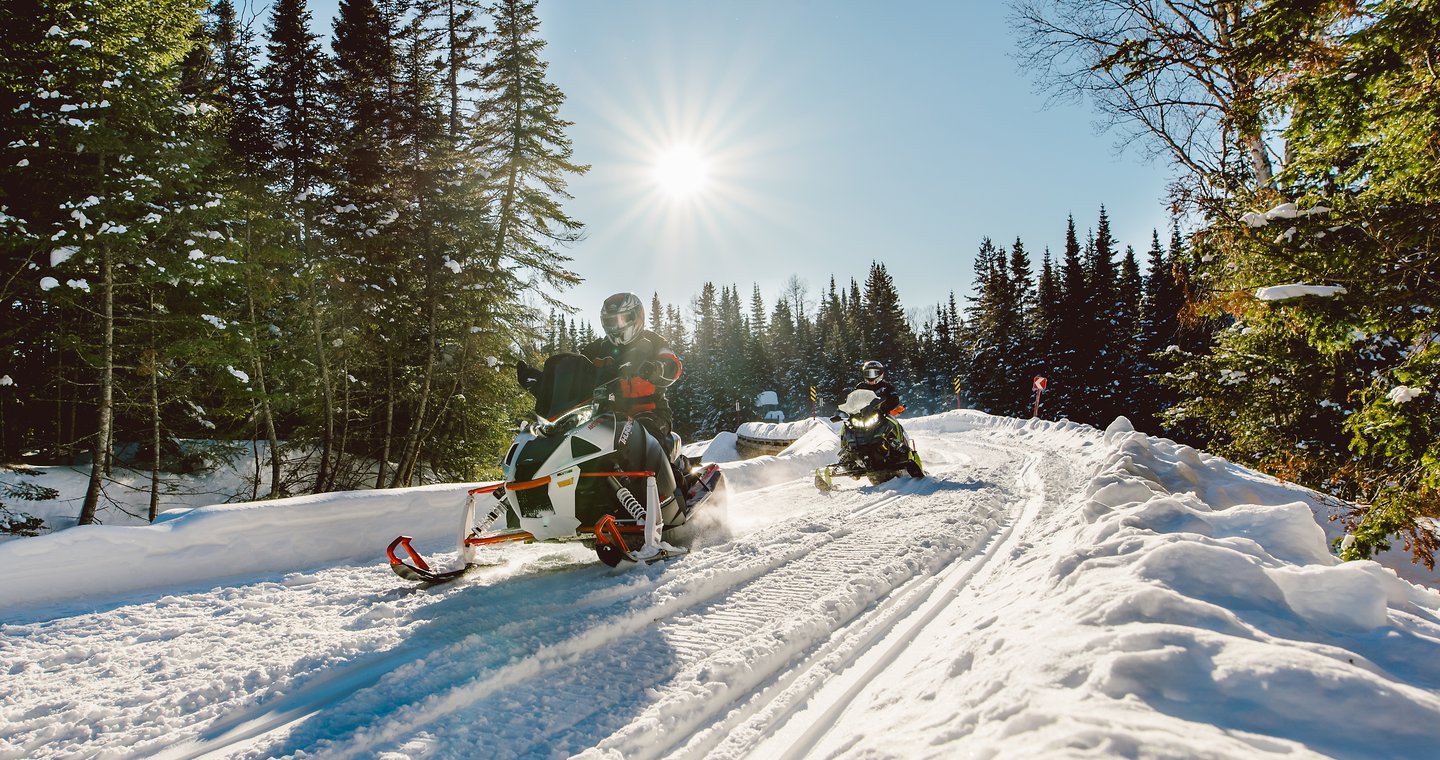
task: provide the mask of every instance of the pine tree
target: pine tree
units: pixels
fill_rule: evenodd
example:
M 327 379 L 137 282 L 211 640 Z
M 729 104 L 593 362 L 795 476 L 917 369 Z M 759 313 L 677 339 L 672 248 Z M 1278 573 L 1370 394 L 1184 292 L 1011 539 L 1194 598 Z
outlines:
M 157 377 L 163 365 L 227 358 L 199 315 L 197 295 L 223 293 L 229 260 L 219 245 L 187 238 L 195 229 L 226 238 L 214 229 L 223 201 L 202 182 L 216 152 L 205 134 L 215 108 L 181 92 L 182 66 L 197 40 L 198 6 L 187 2 L 169 2 L 144 7 L 99 1 L 82 7 L 58 6 L 45 9 L 50 28 L 32 39 L 25 60 L 30 64 L 9 74 L 10 91 L 36 94 L 7 112 L 5 128 L 15 139 L 5 148 L 4 193 L 6 258 L 18 254 L 50 264 L 24 279 L 41 300 L 19 299 L 22 311 L 51 315 L 46 325 L 11 350 L 24 355 L 35 338 L 62 346 L 89 345 L 95 350 L 75 353 L 55 381 L 68 385 L 80 381 L 87 390 L 74 401 L 93 411 L 91 479 L 78 521 L 95 521 L 116 435 L 147 429 L 151 443 L 163 423 L 165 395 Z M 140 367 L 140 372 L 116 372 L 121 367 Z M 174 340 L 187 333 L 196 335 L 193 341 Z
M 1133 246 L 1127 246 L 1120 266 L 1116 301 L 1113 310 L 1116 327 L 1116 355 L 1120 358 L 1113 366 L 1116 395 L 1114 414 L 1129 414 L 1137 417 L 1133 422 L 1146 425 L 1145 430 L 1156 432 L 1147 415 L 1147 411 L 1139 403 L 1146 380 L 1146 359 L 1140 343 L 1144 288 L 1139 266 Z
M 1063 311 L 1063 294 L 1060 280 L 1053 266 L 1050 251 L 1046 248 L 1042 257 L 1042 269 L 1037 283 L 1035 301 L 1029 319 L 1029 333 L 1035 349 L 1035 372 L 1037 376 L 1053 377 L 1060 362 L 1060 342 L 1066 315 Z M 1049 399 L 1042 398 L 1042 403 Z
M 1254 15 L 1238 40 L 1244 59 L 1275 83 L 1274 113 L 1282 114 L 1287 165 L 1278 183 L 1256 182 L 1223 199 L 1210 226 L 1192 239 L 1213 297 L 1203 306 L 1237 320 L 1217 336 L 1214 357 L 1185 365 L 1187 399 L 1171 415 L 1203 419 L 1236 457 L 1364 503 L 1350 519 L 1351 539 L 1340 550 L 1344 558 L 1366 557 L 1400 535 L 1418 559 L 1430 564 L 1440 543 L 1423 519 L 1440 516 L 1440 408 L 1433 379 L 1440 375 L 1440 259 L 1433 241 L 1440 191 L 1434 136 L 1440 132 L 1434 87 L 1434 41 L 1440 37 L 1440 21 L 1431 2 L 1309 3 L 1276 0 Z M 1331 297 L 1280 298 L 1262 287 L 1300 283 L 1344 286 Z
M 893 280 L 883 263 L 872 262 L 865 286 L 861 326 L 866 358 L 881 361 L 886 367 L 886 378 L 903 394 L 908 393 L 914 381 L 909 361 L 914 350 L 914 339 Z
M 550 286 L 563 287 L 579 280 L 556 247 L 577 241 L 583 225 L 566 215 L 559 204 L 568 198 L 567 175 L 582 175 L 590 167 L 573 162 L 571 142 L 564 130 L 571 124 L 558 115 L 565 95 L 545 78 L 547 66 L 540 56 L 545 43 L 538 35 L 539 21 L 535 12 L 536 0 L 501 0 L 489 8 L 494 31 L 483 46 L 487 59 L 480 72 L 479 85 L 482 94 L 475 117 L 475 134 L 490 177 L 495 231 L 491 248 L 491 266 L 497 268 L 506 260 L 532 272 Z
M 1065 244 L 1059 275 L 1059 313 L 1063 316 L 1059 324 L 1057 348 L 1044 401 L 1056 417 L 1088 421 L 1091 408 L 1086 372 L 1093 364 L 1094 326 L 1088 318 L 1091 313 L 1088 307 L 1088 279 L 1072 215 L 1067 221 Z

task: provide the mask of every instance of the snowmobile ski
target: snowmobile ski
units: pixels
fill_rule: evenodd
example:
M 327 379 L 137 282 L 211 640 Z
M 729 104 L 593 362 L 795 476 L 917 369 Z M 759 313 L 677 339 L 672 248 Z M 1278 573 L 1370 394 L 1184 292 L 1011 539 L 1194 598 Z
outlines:
M 428 585 L 436 585 L 455 580 L 476 569 L 487 566 L 482 563 L 468 563 L 460 568 L 447 571 L 435 571 L 429 565 L 410 544 L 412 537 L 403 535 L 396 538 L 386 549 L 391 568 L 397 575 L 407 580 Z M 395 555 L 396 547 L 402 547 L 414 564 L 409 564 Z
M 688 549 L 677 547 L 662 543 L 650 553 L 645 553 L 644 548 L 637 550 L 630 550 L 624 537 L 625 533 L 638 534 L 643 533 L 643 526 L 626 526 L 629 530 L 622 528 L 612 515 L 604 515 L 594 528 L 595 548 L 598 558 L 609 567 L 617 567 L 623 560 L 635 563 L 643 562 L 648 564 L 688 554 Z

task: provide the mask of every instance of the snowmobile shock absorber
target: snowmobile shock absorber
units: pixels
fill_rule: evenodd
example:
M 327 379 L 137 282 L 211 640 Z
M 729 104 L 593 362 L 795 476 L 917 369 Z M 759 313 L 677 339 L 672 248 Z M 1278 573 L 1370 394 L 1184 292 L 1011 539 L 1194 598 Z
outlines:
M 616 494 L 622 505 L 635 521 L 642 521 L 645 517 L 645 508 L 633 494 L 630 490 L 616 480 L 612 479 L 614 485 L 616 490 Z

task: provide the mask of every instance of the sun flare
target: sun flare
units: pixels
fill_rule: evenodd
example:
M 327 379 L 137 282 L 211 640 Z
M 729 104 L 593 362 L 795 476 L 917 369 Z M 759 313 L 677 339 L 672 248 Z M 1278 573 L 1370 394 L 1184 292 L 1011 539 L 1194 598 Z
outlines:
M 675 146 L 661 152 L 657 157 L 654 168 L 655 181 L 664 192 L 676 198 L 692 196 L 699 192 L 705 187 L 708 173 L 708 163 L 702 154 L 691 146 Z

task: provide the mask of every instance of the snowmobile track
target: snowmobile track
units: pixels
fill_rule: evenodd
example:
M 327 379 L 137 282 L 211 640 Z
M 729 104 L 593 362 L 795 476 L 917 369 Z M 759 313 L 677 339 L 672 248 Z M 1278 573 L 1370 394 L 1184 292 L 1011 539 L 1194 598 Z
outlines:
M 785 712 L 766 716 L 770 733 L 756 732 L 762 742 L 744 749 L 746 757 L 792 760 L 811 752 L 851 704 L 947 606 L 956 603 L 975 582 L 982 583 L 997 571 L 994 559 L 1010 552 L 1044 505 L 1044 484 L 1036 470 L 1041 454 L 1029 453 L 1016 479 L 1027 497 L 1019 512 L 1000 529 L 982 552 L 947 567 L 931 578 L 917 578 L 865 619 L 856 631 L 839 631 L 823 657 L 814 657 L 799 666 L 790 686 L 771 701 Z M 741 730 L 733 734 L 742 737 L 752 733 Z M 728 757 L 734 753 L 718 752 Z
M 857 662 L 874 658 L 874 648 L 919 609 L 927 610 L 926 621 L 948 602 L 998 551 L 1018 520 L 1010 514 L 1009 529 L 996 539 L 994 513 L 981 520 L 993 527 L 956 546 L 924 567 L 912 567 L 888 589 L 878 589 L 866 607 L 847 610 L 849 619 L 837 615 L 820 626 L 827 634 L 813 639 L 803 629 L 783 637 L 785 645 L 775 646 L 777 622 L 812 604 L 818 590 L 845 584 L 858 553 L 864 553 L 862 540 L 842 548 L 839 542 L 807 557 L 805 568 L 778 568 L 764 581 L 805 590 L 793 599 L 768 591 L 758 601 L 741 592 L 726 601 L 752 613 L 747 637 L 732 644 L 747 656 L 747 668 L 725 673 L 724 688 L 689 695 L 689 705 L 666 704 L 663 713 L 691 716 L 682 724 L 668 726 L 675 740 L 661 743 L 652 733 L 647 739 L 614 737 L 600 744 L 601 749 L 616 749 L 627 757 L 734 757 L 762 741 L 817 692 Z M 847 522 L 910 502 L 913 496 L 936 496 L 940 484 L 912 480 L 913 488 L 859 504 L 846 513 Z M 860 687 L 902 648 L 909 635 L 885 647 L 879 668 L 871 668 Z M 1021 469 L 1028 503 L 1038 500 L 1038 491 L 1025 476 L 1037 457 L 1031 457 Z M 802 583 L 783 583 L 786 572 L 803 574 Z M 711 679 L 721 675 L 712 667 L 699 673 Z M 768 750 L 757 757 L 775 756 Z

